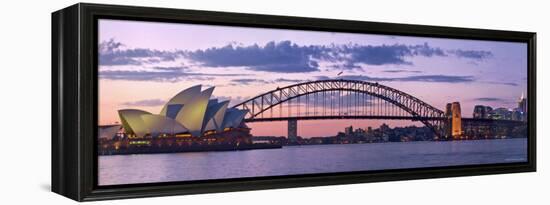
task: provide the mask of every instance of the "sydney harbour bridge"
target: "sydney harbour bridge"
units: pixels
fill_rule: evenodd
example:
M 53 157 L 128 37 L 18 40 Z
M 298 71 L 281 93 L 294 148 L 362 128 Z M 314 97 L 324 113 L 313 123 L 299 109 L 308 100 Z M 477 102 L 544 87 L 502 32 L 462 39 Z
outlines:
M 460 109 L 450 109 L 450 103 L 445 111 L 439 109 L 427 103 L 412 95 L 396 89 L 376 83 L 353 80 L 333 79 L 331 80 L 309 81 L 275 89 L 247 100 L 234 106 L 239 109 L 249 110 L 245 117 L 245 122 L 288 121 L 288 138 L 296 138 L 297 121 L 301 120 L 354 119 L 395 120 L 406 120 L 420 122 L 433 131 L 436 139 L 451 139 L 460 135 L 462 129 L 476 129 L 480 127 L 502 128 L 511 129 L 517 126 L 525 126 L 527 122 L 521 121 L 471 118 L 461 118 Z

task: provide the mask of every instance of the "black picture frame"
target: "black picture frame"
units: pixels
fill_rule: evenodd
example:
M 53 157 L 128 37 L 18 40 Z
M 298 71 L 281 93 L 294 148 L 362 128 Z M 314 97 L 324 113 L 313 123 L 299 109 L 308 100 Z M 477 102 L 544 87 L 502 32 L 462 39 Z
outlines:
M 203 193 L 327 185 L 449 177 L 511 173 L 536 171 L 536 33 L 478 29 L 387 23 L 280 16 L 159 8 L 90 4 L 80 3 L 52 13 L 52 166 L 52 191 L 77 201 L 84 201 Z M 354 172 L 333 174 L 314 174 L 290 176 L 249 178 L 230 180 L 219 180 L 107 186 L 97 186 L 97 152 L 96 148 L 97 120 L 97 48 L 97 20 L 104 17 L 137 20 L 256 27 L 360 33 L 405 35 L 427 37 L 437 37 L 519 42 L 525 42 L 528 46 L 528 107 L 528 163 L 516 163 L 408 169 L 398 170 Z

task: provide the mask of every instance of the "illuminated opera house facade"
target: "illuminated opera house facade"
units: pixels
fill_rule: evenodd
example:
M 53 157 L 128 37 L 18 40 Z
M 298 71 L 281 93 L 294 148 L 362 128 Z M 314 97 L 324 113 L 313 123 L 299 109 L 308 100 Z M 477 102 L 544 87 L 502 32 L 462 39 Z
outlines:
M 121 125 L 99 127 L 99 138 L 109 138 L 114 136 L 121 131 L 120 127 L 124 128 L 122 134 L 126 137 L 132 139 L 164 137 L 202 137 L 212 135 L 229 134 L 236 131 L 245 131 L 244 135 L 248 134 L 249 128 L 242 122 L 248 110 L 242 110 L 234 108 L 228 108 L 229 101 L 219 101 L 216 99 L 210 99 L 214 86 L 201 91 L 201 85 L 197 85 L 184 90 L 177 94 L 164 105 L 160 113 L 156 114 L 141 110 L 135 109 L 126 109 L 118 110 Z
M 197 85 L 182 91 L 169 100 L 158 114 L 136 109 L 127 109 L 117 110 L 122 124 L 99 126 L 98 147 L 98 155 L 134 154 L 163 153 L 209 151 L 225 151 L 281 148 L 281 144 L 259 144 L 253 143 L 249 128 L 244 124 L 244 118 L 248 111 L 228 107 L 230 101 L 220 101 L 211 98 L 214 87 L 201 90 L 201 86 Z

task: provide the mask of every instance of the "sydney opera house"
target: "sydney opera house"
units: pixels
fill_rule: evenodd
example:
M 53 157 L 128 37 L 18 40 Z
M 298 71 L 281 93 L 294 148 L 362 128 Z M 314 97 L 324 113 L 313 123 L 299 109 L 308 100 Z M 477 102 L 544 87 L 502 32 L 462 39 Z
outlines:
M 197 85 L 184 90 L 177 94 L 166 103 L 158 114 L 150 113 L 146 111 L 135 109 L 124 109 L 118 111 L 121 124 L 117 126 L 100 127 L 99 133 L 100 137 L 112 137 L 118 132 L 121 125 L 125 134 L 128 138 L 138 138 L 164 136 L 187 136 L 198 137 L 214 133 L 222 133 L 237 128 L 247 128 L 243 121 L 248 110 L 241 110 L 234 108 L 228 108 L 229 101 L 219 101 L 216 99 L 210 99 L 214 86 L 201 91 L 201 85 Z
M 197 85 L 182 91 L 176 95 L 166 103 L 158 114 L 136 109 L 126 109 L 118 110 L 121 124 L 99 126 L 98 133 L 98 155 L 163 153 L 207 151 L 229 151 L 240 150 L 281 148 L 281 145 L 267 144 L 253 144 L 249 128 L 244 124 L 243 119 L 248 111 L 228 107 L 230 101 L 220 101 L 211 98 L 214 87 L 201 90 L 201 86 Z

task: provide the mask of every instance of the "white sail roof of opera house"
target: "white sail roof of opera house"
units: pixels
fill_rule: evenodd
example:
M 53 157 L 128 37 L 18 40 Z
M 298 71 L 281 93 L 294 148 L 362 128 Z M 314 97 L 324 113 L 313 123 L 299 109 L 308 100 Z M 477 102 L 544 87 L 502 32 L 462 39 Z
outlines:
M 134 109 L 123 109 L 125 110 L 120 110 L 118 111 L 119 115 L 122 125 L 127 133 L 132 133 L 140 137 L 144 136 L 147 132 L 147 126 L 141 116 L 151 114 L 151 113 L 145 111 Z
M 245 116 L 248 111 L 246 110 L 241 110 L 234 108 L 232 108 L 227 111 L 227 112 L 223 122 L 223 126 L 224 128 L 229 127 L 236 127 L 240 125 Z
M 219 104 L 217 100 L 210 100 L 207 107 L 207 111 L 205 114 L 205 119 L 203 122 L 204 131 L 216 130 L 217 132 L 223 131 L 224 127 L 223 126 L 223 122 L 226 112 L 229 101 L 219 102 Z
M 182 91 L 170 99 L 163 107 L 160 113 L 158 114 L 165 116 L 167 115 L 168 108 L 172 107 L 170 108 L 180 107 L 181 110 L 181 106 L 186 104 L 197 96 L 201 93 L 201 85 L 198 85 L 191 87 Z M 173 110 L 175 109 L 171 109 L 169 110 L 173 112 L 168 112 L 170 113 L 177 112 L 174 114 L 170 114 L 168 115 L 173 115 L 175 116 L 179 110 L 180 109 Z M 174 118 L 176 117 L 171 117 Z
M 214 86 L 203 91 L 198 95 L 193 97 L 193 99 L 189 100 L 187 104 L 184 104 L 180 111 L 177 114 L 175 119 L 189 129 L 190 133 L 195 136 L 201 135 L 203 122 L 209 100 L 210 97 L 214 89 Z
M 152 135 L 169 134 L 190 133 L 194 136 L 200 136 L 206 131 L 210 131 L 214 130 L 220 132 L 227 128 L 235 128 L 241 126 L 242 122 L 247 111 L 234 108 L 228 109 L 229 101 L 218 102 L 218 99 L 210 99 L 214 90 L 214 86 L 201 91 L 201 85 L 197 85 L 184 90 L 173 97 L 164 105 L 160 113 L 157 115 L 144 111 L 135 109 L 127 109 L 119 110 L 119 114 L 124 130 L 129 134 L 133 134 L 138 137 L 142 137 L 148 134 Z
M 161 115 L 155 115 L 148 112 L 143 111 L 134 109 L 126 109 L 124 110 L 119 110 L 119 115 L 123 126 L 126 132 L 133 134 L 139 137 L 143 137 L 147 134 L 160 134 L 164 133 L 169 134 L 174 134 L 188 132 L 188 130 L 182 125 L 173 119 L 171 119 Z
M 148 133 L 157 135 L 160 134 L 166 133 L 170 134 L 183 133 L 189 131 L 185 127 L 175 120 L 161 115 L 144 115 L 142 116 L 141 116 L 148 128 Z

